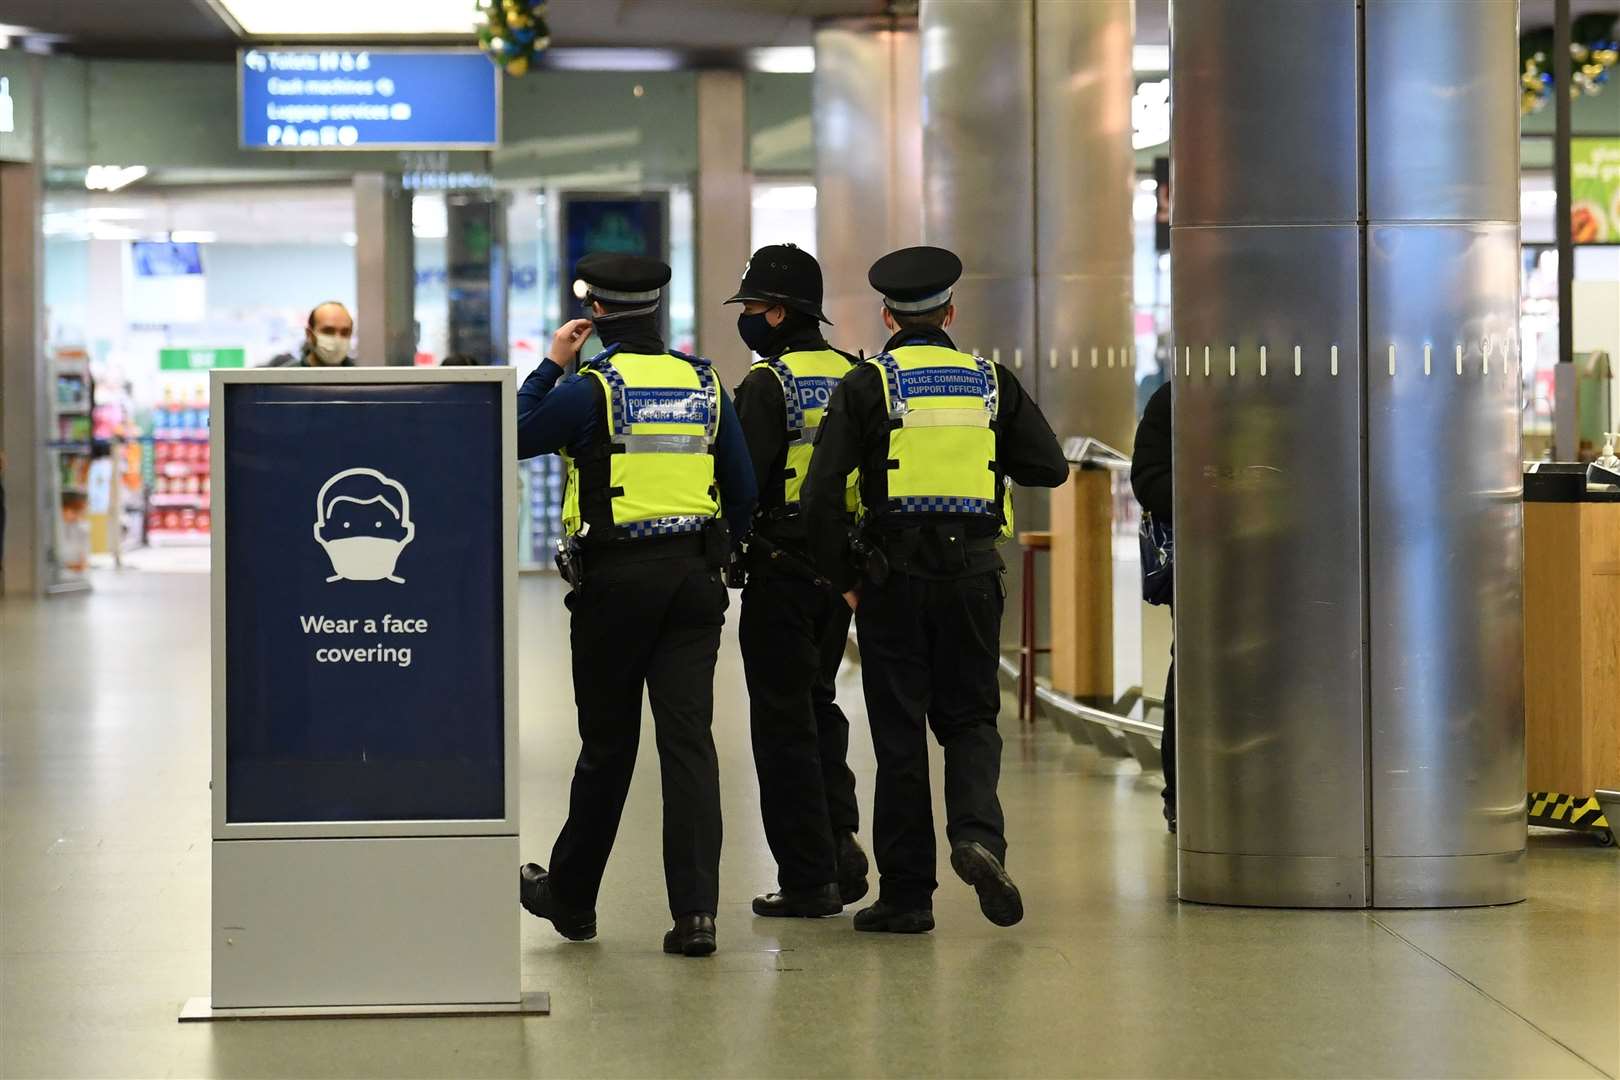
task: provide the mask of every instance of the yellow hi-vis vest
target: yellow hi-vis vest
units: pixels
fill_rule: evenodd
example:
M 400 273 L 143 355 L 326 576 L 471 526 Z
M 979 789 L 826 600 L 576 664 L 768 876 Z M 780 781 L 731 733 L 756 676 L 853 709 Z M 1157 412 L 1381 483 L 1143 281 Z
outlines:
M 767 370 L 774 374 L 782 386 L 786 415 L 788 443 L 784 473 L 784 507 L 791 510 L 798 510 L 814 447 L 814 442 L 833 390 L 851 367 L 849 359 L 834 349 L 785 353 L 779 358 L 758 362 L 754 368 Z
M 871 508 L 874 514 L 944 514 L 982 517 L 1001 522 L 1004 536 L 1011 527 L 1010 501 L 996 466 L 996 437 L 991 423 L 998 416 L 999 384 L 996 369 L 986 360 L 938 345 L 903 346 L 868 360 L 882 371 L 886 405 L 890 422 L 886 502 Z
M 679 354 L 629 354 L 611 348 L 585 364 L 581 372 L 600 381 L 606 404 L 606 442 L 577 458 L 564 455 L 568 465 L 562 522 L 568 535 L 636 538 L 698 532 L 720 513 L 713 452 L 721 414 L 721 395 L 718 380 L 708 361 Z M 605 501 L 610 513 L 600 512 Z

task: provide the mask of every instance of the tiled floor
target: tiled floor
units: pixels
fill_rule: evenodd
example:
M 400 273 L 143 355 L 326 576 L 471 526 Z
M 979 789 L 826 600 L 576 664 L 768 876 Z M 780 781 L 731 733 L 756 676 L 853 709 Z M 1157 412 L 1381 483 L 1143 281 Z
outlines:
M 1568 836 L 1533 837 L 1529 902 L 1508 908 L 1447 912 L 1275 912 L 1186 906 L 1173 901 L 1173 848 L 1159 821 L 1156 777 L 1074 746 L 1048 728 L 1021 738 L 1008 715 L 1003 791 L 1012 843 L 1010 867 L 1023 888 L 1030 917 L 1005 931 L 983 921 L 968 890 L 943 871 L 935 935 L 891 940 L 853 934 L 847 917 L 808 924 L 754 920 L 746 902 L 774 881 L 758 822 L 740 669 L 732 640 L 721 657 L 718 721 L 726 826 L 720 954 L 708 962 L 664 957 L 657 776 L 647 745 L 604 890 L 599 941 L 572 945 L 526 919 L 523 964 L 529 986 L 553 992 L 554 1015 L 530 1019 L 312 1021 L 179 1026 L 180 1003 L 208 990 L 208 579 L 196 574 L 101 574 L 94 595 L 0 605 L 0 1075 L 31 1076 L 746 1076 L 914 1074 L 966 1076 L 1616 1076 L 1620 1071 L 1620 855 Z M 523 580 L 523 824 L 525 852 L 543 858 L 560 822 L 576 744 L 556 582 Z M 872 758 L 854 672 L 845 675 L 863 807 L 870 808 Z

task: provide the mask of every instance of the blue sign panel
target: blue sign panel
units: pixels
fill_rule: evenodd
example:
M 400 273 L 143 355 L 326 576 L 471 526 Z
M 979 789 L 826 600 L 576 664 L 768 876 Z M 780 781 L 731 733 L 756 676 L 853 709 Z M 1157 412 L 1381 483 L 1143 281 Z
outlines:
M 478 50 L 253 49 L 239 53 L 240 129 L 243 147 L 304 150 L 489 148 L 499 144 L 499 72 Z
M 503 818 L 504 814 L 503 560 L 501 385 L 493 382 L 324 386 L 246 383 L 224 385 L 226 546 L 226 822 L 230 823 Z

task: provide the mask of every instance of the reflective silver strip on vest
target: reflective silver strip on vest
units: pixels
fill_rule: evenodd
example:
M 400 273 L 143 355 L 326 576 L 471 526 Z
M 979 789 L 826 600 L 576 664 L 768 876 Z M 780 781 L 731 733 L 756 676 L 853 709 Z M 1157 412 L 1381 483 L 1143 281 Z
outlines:
M 707 453 L 713 441 L 707 435 L 651 434 L 622 436 L 612 441 L 627 453 L 688 454 L 698 454 Z

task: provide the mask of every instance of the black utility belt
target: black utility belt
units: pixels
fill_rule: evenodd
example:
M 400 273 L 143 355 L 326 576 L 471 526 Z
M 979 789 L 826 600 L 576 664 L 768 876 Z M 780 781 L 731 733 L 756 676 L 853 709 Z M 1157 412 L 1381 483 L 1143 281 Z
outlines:
M 709 540 L 702 532 L 662 537 L 629 538 L 580 544 L 579 548 L 585 562 L 593 569 L 675 558 L 704 558 L 708 552 Z

